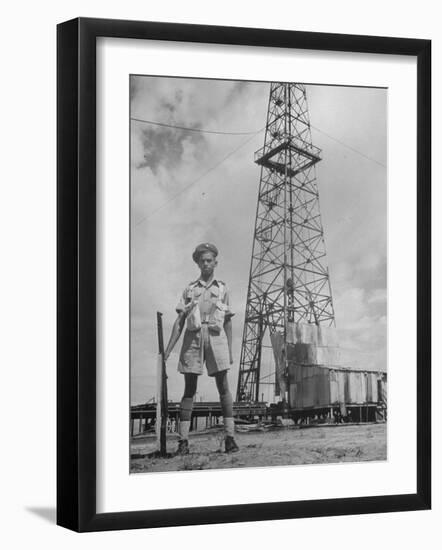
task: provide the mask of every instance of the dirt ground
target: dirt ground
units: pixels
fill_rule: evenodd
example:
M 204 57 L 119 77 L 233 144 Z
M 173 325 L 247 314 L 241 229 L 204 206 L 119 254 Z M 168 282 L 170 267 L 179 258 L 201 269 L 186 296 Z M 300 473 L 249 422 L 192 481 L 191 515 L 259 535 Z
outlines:
M 237 468 L 305 464 L 374 461 L 387 460 L 387 447 L 386 424 L 366 424 L 364 425 L 333 425 L 300 429 L 287 428 L 279 430 L 264 432 L 236 433 L 235 438 L 240 448 L 239 452 L 232 454 L 223 453 L 223 432 L 195 434 L 190 437 L 190 454 L 186 456 L 177 456 L 169 458 L 131 458 L 131 473 L 190 470 Z M 146 454 L 156 449 L 156 443 L 153 437 L 133 438 L 131 446 L 131 455 Z M 177 446 L 176 436 L 167 440 L 167 452 L 173 453 Z

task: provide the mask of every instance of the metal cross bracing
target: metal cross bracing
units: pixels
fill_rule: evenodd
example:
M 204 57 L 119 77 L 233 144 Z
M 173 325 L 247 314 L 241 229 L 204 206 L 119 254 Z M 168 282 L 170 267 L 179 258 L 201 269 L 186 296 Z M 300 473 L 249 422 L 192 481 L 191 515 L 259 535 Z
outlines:
M 312 144 L 305 85 L 288 83 L 271 83 L 264 146 L 255 153 L 255 162 L 261 166 L 261 171 L 248 290 L 237 391 L 237 401 L 259 400 L 259 387 L 263 340 L 266 331 L 271 334 L 277 331 L 283 333 L 286 346 L 287 323 L 301 322 L 334 325 L 334 312 L 328 270 L 325 260 L 326 255 L 315 168 L 316 163 L 320 161 L 321 151 Z

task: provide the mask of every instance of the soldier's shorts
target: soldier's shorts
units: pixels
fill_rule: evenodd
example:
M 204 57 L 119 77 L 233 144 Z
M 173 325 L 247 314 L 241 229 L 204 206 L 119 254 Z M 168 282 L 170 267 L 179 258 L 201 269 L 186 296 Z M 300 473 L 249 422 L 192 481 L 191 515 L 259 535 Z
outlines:
M 203 366 L 205 362 L 209 376 L 214 376 L 219 372 L 230 369 L 227 338 L 224 331 L 219 334 L 215 334 L 210 331 L 207 324 L 203 323 L 201 329 L 197 331 L 185 330 L 184 339 L 179 359 L 178 372 L 184 373 L 203 374 Z

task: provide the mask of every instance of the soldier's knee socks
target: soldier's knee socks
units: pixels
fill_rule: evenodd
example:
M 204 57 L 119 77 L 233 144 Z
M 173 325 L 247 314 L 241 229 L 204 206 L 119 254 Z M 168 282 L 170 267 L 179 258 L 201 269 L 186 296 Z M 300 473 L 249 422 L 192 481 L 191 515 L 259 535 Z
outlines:
M 179 433 L 180 439 L 184 440 L 188 440 L 189 436 L 190 426 L 190 420 L 186 421 L 187 420 L 180 420 L 179 429 Z
M 193 406 L 193 398 L 187 397 L 183 397 L 181 401 L 180 410 L 180 420 L 183 421 L 190 421 L 191 419 L 192 410 Z
M 233 401 L 232 396 L 230 391 L 228 389 L 228 391 L 220 395 L 220 399 L 222 411 L 224 417 L 233 417 Z
M 224 424 L 225 434 L 228 436 L 234 436 L 234 421 L 233 417 L 224 417 Z
M 180 419 L 179 434 L 181 439 L 188 439 L 189 435 L 190 426 L 191 418 L 193 403 L 193 398 L 183 397 L 181 401 L 180 412 Z

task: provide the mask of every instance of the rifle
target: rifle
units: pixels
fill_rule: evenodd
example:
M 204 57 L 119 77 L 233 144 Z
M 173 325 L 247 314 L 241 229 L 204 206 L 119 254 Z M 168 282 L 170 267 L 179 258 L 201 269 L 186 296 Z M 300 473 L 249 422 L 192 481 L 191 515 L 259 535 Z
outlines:
M 157 438 L 159 433 L 159 450 L 160 456 L 165 457 L 167 456 L 166 443 L 166 430 L 168 414 L 167 378 L 166 367 L 166 363 L 164 357 L 164 345 L 162 319 L 162 313 L 157 312 L 158 343 L 159 345 L 159 359 L 161 363 L 158 366 L 158 375 L 160 379 L 158 400 L 159 402 L 159 407 L 157 407 Z M 160 428 L 158 431 L 158 424 L 160 421 Z

